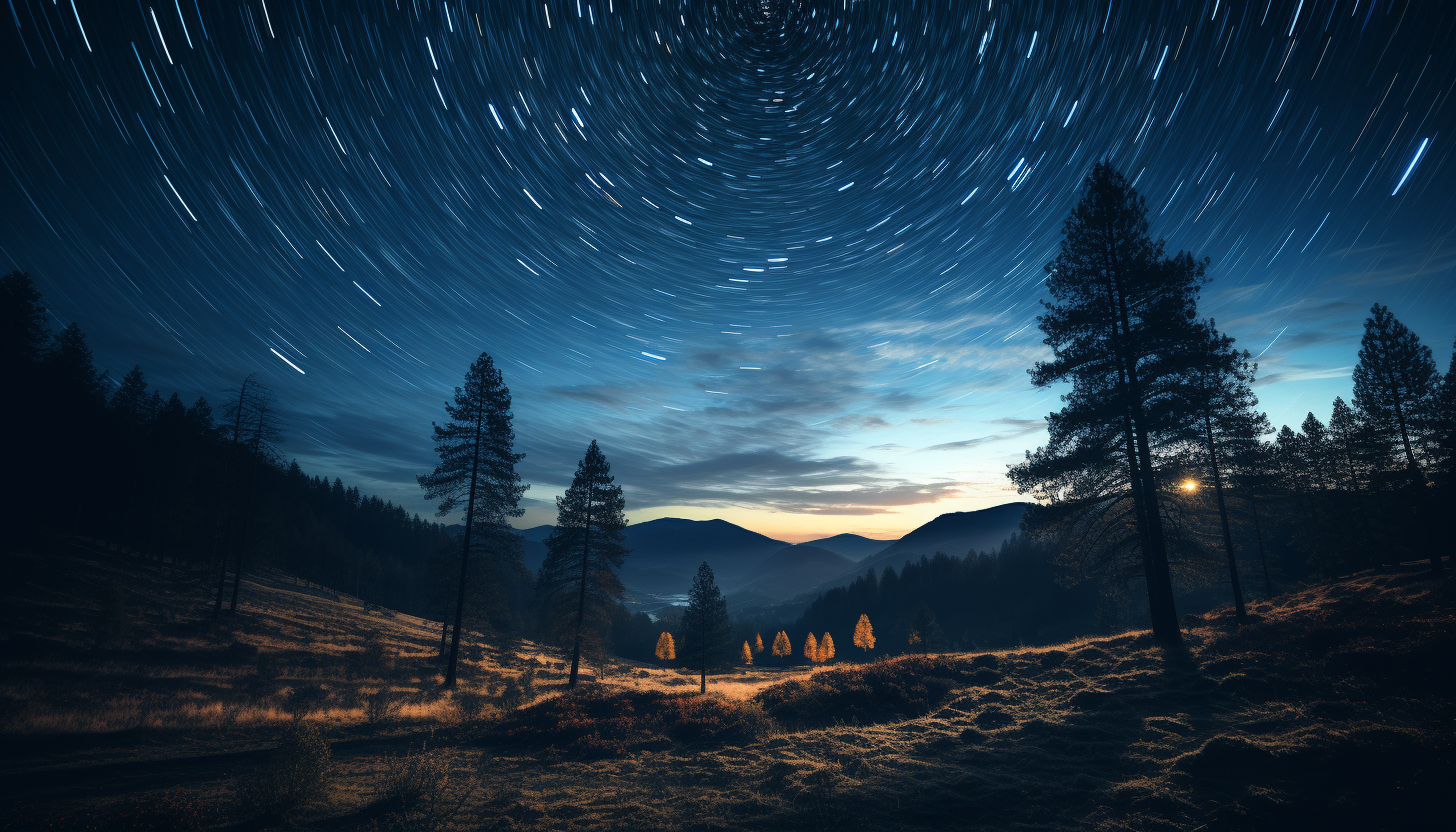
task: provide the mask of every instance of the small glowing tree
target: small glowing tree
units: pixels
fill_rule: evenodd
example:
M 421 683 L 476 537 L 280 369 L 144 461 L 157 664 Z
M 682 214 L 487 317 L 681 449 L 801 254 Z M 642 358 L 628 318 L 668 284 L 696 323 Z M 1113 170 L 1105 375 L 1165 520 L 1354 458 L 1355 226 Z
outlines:
M 752 649 L 754 654 L 760 654 L 765 651 L 765 647 L 761 635 L 756 633 Z
M 867 614 L 862 614 L 857 622 L 854 633 L 853 643 L 867 653 L 867 651 L 874 648 L 875 644 L 875 639 L 870 621 Z
M 655 654 L 658 659 L 664 661 L 670 661 L 675 660 L 675 645 L 671 633 L 667 632 L 663 632 L 660 636 L 656 645 Z
M 775 638 L 772 647 L 772 654 L 779 658 L 782 665 L 782 659 L 792 653 L 792 646 L 785 632 L 781 630 Z
M 832 636 L 826 631 L 819 642 L 820 663 L 824 663 L 833 659 L 835 654 L 835 648 Z
M 819 662 L 818 653 L 818 644 L 816 639 L 812 632 L 806 636 L 803 647 L 803 656 L 811 662 Z
M 740 661 L 747 665 L 753 665 L 753 653 L 751 648 L 749 642 L 745 641 L 742 646 L 740 657 Z

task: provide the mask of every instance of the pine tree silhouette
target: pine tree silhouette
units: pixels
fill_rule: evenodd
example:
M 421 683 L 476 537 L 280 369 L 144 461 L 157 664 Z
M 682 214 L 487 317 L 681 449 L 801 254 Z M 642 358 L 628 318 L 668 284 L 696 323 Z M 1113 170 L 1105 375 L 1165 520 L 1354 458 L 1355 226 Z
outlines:
M 456 685 L 459 650 L 472 546 L 482 537 L 498 540 L 506 535 L 507 518 L 520 516 L 519 500 L 526 489 L 514 467 L 525 456 L 514 452 L 510 393 L 489 355 L 482 352 L 466 373 L 463 387 L 456 387 L 452 402 L 444 404 L 449 421 L 442 425 L 432 422 L 436 452 L 440 461 L 433 472 L 416 478 L 430 500 L 440 500 L 437 516 L 448 516 L 464 502 L 465 514 L 455 618 L 444 684 L 449 689 Z
M 546 542 L 548 553 L 539 573 L 536 590 L 554 627 L 569 627 L 572 658 L 568 687 L 575 687 L 584 639 L 598 641 L 610 611 L 620 600 L 624 591 L 618 572 L 630 551 L 623 545 L 626 520 L 621 486 L 614 483 L 609 464 L 595 440 L 591 441 L 565 494 L 557 498 L 558 520 Z

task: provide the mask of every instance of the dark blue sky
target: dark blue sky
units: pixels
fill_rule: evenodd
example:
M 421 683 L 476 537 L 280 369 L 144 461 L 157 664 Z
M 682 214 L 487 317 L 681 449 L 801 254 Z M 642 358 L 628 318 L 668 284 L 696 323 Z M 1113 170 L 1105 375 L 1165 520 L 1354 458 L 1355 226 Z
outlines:
M 889 537 L 944 513 L 1011 500 L 1004 466 L 1038 443 L 1056 392 L 1031 389 L 1024 370 L 1044 352 L 1034 321 L 1044 271 L 1086 171 L 1104 157 L 1122 168 L 1147 198 L 1154 233 L 1213 262 L 1202 308 L 1260 358 L 1260 398 L 1276 424 L 1295 423 L 1348 392 L 1363 315 L 1380 300 L 1432 345 L 1444 370 L 1456 331 L 1456 174 L 1451 163 L 1456 4 L 1378 0 L 1143 3 L 869 2 L 372 2 L 7 0 L 0 99 L 0 268 L 28 269 L 50 302 L 57 326 L 75 319 L 115 378 L 139 362 L 154 386 L 215 400 L 253 370 L 276 389 L 289 423 L 283 450 L 306 467 L 426 512 L 413 476 L 432 467 L 428 424 L 475 355 L 488 350 L 511 386 L 531 508 L 525 522 L 544 523 L 589 439 L 598 438 L 627 492 L 630 517 L 717 516 L 793 540 L 850 530 Z

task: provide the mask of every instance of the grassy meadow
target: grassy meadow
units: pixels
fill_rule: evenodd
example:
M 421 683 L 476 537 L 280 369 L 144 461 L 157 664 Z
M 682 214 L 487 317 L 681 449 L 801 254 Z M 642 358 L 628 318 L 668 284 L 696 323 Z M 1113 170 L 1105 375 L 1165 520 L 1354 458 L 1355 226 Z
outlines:
M 1035 649 L 906 657 L 863 665 L 845 661 L 819 670 L 759 668 L 709 678 L 710 696 L 698 697 L 695 676 L 619 659 L 587 666 L 582 691 L 564 695 L 565 662 L 558 652 L 527 643 L 507 655 L 472 640 L 458 690 L 440 691 L 439 623 L 401 615 L 274 574 L 246 583 L 240 615 L 212 623 L 205 575 L 191 575 L 83 540 L 65 539 L 8 556 L 0 660 L 0 820 L 10 829 L 914 829 L 1166 829 L 1414 828 L 1447 809 L 1443 791 L 1453 775 L 1456 585 L 1411 566 L 1363 574 L 1256 602 L 1251 623 L 1238 629 L 1227 610 L 1185 619 L 1186 650 L 1169 654 L 1138 630 Z

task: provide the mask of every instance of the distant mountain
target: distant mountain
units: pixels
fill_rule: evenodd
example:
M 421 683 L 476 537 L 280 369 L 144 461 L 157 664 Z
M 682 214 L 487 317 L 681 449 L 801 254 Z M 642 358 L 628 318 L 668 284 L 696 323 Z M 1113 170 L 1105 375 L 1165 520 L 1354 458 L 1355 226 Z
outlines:
M 632 551 L 622 570 L 621 578 L 629 588 L 644 592 L 667 594 L 686 593 L 700 564 L 705 561 L 709 563 L 720 587 L 732 587 L 742 583 L 752 570 L 788 544 L 719 519 L 699 521 L 676 518 L 661 518 L 628 526 L 625 530 L 626 544 Z
M 826 549 L 853 561 L 858 561 L 877 553 L 896 542 L 895 540 L 877 540 L 850 533 L 843 533 L 831 537 L 809 541 L 797 545 Z
M 848 583 L 868 569 L 882 570 L 889 565 L 898 569 L 907 561 L 941 552 L 961 558 L 971 551 L 994 550 L 1006 539 L 1019 530 L 1021 519 L 1030 503 L 1014 502 L 982 510 L 967 512 L 954 512 L 941 515 L 911 532 L 874 555 L 856 564 L 847 572 L 827 581 L 815 589 L 821 591 Z
M 781 601 L 810 590 L 822 583 L 826 577 L 840 574 L 854 566 L 854 562 L 839 554 L 824 548 L 802 544 L 783 548 L 771 556 L 748 575 L 744 583 L 731 592 L 734 604 L 760 604 Z
M 524 558 L 526 566 L 531 570 L 533 574 L 537 572 L 544 561 L 547 551 L 544 541 L 554 528 L 550 525 L 541 525 L 536 527 L 515 530 L 517 534 L 524 538 Z

